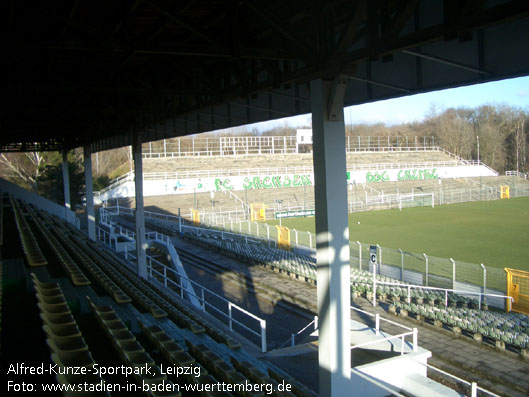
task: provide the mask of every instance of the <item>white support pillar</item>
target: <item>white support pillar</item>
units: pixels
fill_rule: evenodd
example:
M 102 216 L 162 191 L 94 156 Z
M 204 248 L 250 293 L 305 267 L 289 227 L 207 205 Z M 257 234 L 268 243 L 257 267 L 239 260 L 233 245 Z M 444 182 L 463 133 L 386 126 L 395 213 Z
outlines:
M 316 233 L 317 257 L 317 293 L 319 328 L 319 394 L 323 396 L 350 396 L 352 392 L 350 383 L 351 371 L 350 314 L 349 235 L 347 210 L 345 132 L 343 109 L 343 95 L 345 90 L 346 80 L 338 79 L 333 83 L 315 79 L 311 83 L 311 95 L 313 138 L 313 151 L 315 182 Z
M 87 224 L 88 230 L 88 238 L 95 241 L 95 215 L 93 195 L 92 167 L 91 154 L 91 148 L 88 146 L 84 146 L 84 163 L 85 183 L 86 205 Z
M 70 186 L 69 175 L 69 171 L 67 157 L 67 152 L 66 150 L 62 152 L 63 159 L 62 164 L 63 185 L 64 195 L 64 204 L 67 209 L 71 209 Z
M 144 211 L 143 190 L 142 150 L 141 139 L 141 134 L 135 132 L 133 139 L 134 172 L 135 178 L 135 201 L 136 205 L 135 212 L 136 249 L 137 265 L 137 273 L 140 278 L 147 278 L 146 254 L 145 235 Z

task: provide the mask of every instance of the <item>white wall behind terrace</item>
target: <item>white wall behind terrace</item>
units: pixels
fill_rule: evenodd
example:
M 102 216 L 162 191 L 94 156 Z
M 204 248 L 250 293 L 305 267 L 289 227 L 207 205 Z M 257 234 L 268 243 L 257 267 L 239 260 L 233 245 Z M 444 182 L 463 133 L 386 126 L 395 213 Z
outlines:
M 302 174 L 282 174 L 239 176 L 230 176 L 222 178 L 212 177 L 197 178 L 144 180 L 144 196 L 152 196 L 186 194 L 196 193 L 215 192 L 226 190 L 240 191 L 250 189 L 269 189 L 285 187 L 310 186 L 314 185 L 314 176 L 312 172 Z M 380 170 L 362 170 L 350 171 L 348 177 L 344 175 L 344 182 L 361 184 L 371 182 L 410 180 L 432 180 L 454 178 L 488 176 L 498 176 L 496 172 L 484 165 L 463 165 L 459 166 L 426 168 L 411 168 Z M 130 180 L 94 198 L 96 203 L 119 197 L 135 197 L 134 182 Z

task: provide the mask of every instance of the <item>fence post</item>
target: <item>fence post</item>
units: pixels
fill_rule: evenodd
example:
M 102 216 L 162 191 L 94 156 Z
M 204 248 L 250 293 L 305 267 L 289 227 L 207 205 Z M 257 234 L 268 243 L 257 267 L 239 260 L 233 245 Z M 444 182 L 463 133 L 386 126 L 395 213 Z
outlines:
M 167 271 L 166 273 L 167 268 L 165 265 L 163 268 L 164 284 L 164 286 L 167 287 Z M 152 270 L 152 260 L 151 262 L 151 272 Z M 182 290 L 182 285 L 181 288 Z
M 373 303 L 373 307 L 377 306 L 376 305 L 376 271 L 377 265 L 375 262 L 373 265 Z
M 356 243 L 358 244 L 359 250 L 359 270 L 362 270 L 362 255 L 361 244 L 357 239 Z
M 379 256 L 379 258 L 378 262 L 380 266 L 383 264 L 382 255 L 382 250 L 380 245 L 379 244 L 375 245 L 377 246 L 379 253 L 378 258 Z M 380 274 L 380 271 L 379 272 Z
M 423 253 L 423 255 L 425 259 L 425 285 L 428 286 L 428 274 L 429 268 L 428 270 L 429 260 L 427 254 Z
M 404 271 L 404 257 L 403 250 L 399 248 L 398 251 L 400 252 L 401 256 L 401 281 L 403 281 Z
M 231 332 L 233 330 L 232 323 L 232 303 L 230 302 L 228 302 L 228 308 L 229 322 L 229 326 Z
M 486 285 L 487 273 L 486 268 L 482 262 L 480 265 L 483 270 L 483 289 L 482 293 L 485 294 L 486 292 Z M 485 295 L 480 295 L 479 304 L 479 308 L 481 311 L 482 300 L 484 296 Z
M 178 208 L 178 220 L 179 230 L 179 234 L 182 235 L 182 219 L 180 213 L 180 208 Z
M 482 262 L 480 265 L 482 267 L 483 271 L 483 293 L 485 293 L 487 280 L 487 273 L 486 268 Z
M 306 232 L 308 233 L 309 239 L 309 250 L 313 249 L 312 248 L 312 235 L 310 231 Z
M 256 226 L 256 236 L 259 237 L 259 225 L 257 221 L 254 222 Z
M 453 284 L 452 289 L 456 290 L 455 286 L 456 278 L 456 264 L 454 259 L 452 258 L 450 258 L 451 263 L 452 262 L 453 280 Z
M 264 353 L 267 351 L 266 332 L 266 322 L 265 320 L 261 320 L 260 322 L 261 328 L 261 337 L 262 353 Z
M 295 345 L 295 335 L 293 332 L 291 335 L 291 347 L 294 347 Z
M 472 382 L 471 385 L 471 397 L 477 397 L 477 393 L 478 389 L 477 388 L 477 384 L 476 382 Z

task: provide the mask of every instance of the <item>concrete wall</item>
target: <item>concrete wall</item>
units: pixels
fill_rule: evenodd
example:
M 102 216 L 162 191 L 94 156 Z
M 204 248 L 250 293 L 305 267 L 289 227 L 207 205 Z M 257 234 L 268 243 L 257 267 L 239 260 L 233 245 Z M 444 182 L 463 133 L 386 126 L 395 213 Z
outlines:
M 212 192 L 217 192 L 225 190 L 241 191 L 251 189 L 271 189 L 283 187 L 314 186 L 314 174 L 309 172 L 304 174 L 281 174 L 238 176 L 173 179 L 144 180 L 144 196 L 154 196 Z M 376 171 L 372 170 L 361 170 L 348 172 L 348 178 L 343 178 L 349 183 L 363 183 L 381 181 L 424 180 L 467 177 L 490 176 L 498 175 L 493 170 L 483 165 L 428 168 L 417 168 L 393 169 Z M 94 198 L 96 203 L 118 197 L 134 197 L 134 181 L 128 181 Z

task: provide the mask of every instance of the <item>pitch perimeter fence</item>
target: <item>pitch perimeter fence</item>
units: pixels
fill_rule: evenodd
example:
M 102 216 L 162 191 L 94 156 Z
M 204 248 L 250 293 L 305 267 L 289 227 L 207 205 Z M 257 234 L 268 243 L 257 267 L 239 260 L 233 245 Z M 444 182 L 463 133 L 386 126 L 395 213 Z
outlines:
M 378 250 L 378 261 L 380 265 L 377 271 L 379 275 L 416 285 L 492 294 L 506 294 L 506 275 L 504 269 L 472 263 L 450 258 L 442 258 L 431 255 L 384 247 L 377 244 L 364 243 L 351 241 L 350 246 L 350 257 L 351 267 L 366 271 L 372 272 L 369 262 L 369 251 L 371 245 L 376 245 Z M 256 237 L 271 247 L 275 247 L 277 240 L 277 228 L 262 222 L 253 222 L 246 220 L 231 221 L 215 226 L 220 232 L 227 231 L 243 236 L 248 235 Z M 315 251 L 316 238 L 314 233 L 290 229 L 290 244 L 293 251 L 298 253 L 314 255 Z M 504 309 L 504 300 L 500 298 L 489 298 L 488 305 Z M 234 238 L 232 233 L 229 238 Z
M 498 294 L 502 295 L 506 293 L 506 275 L 503 269 L 481 264 L 470 263 L 452 258 L 442 258 L 431 255 L 384 247 L 377 244 L 362 243 L 358 241 L 350 241 L 350 262 L 352 268 L 372 272 L 372 268 L 369 262 L 370 245 L 376 245 L 378 252 L 378 264 L 377 273 L 382 276 L 412 284 L 433 287 L 488 294 Z M 231 221 L 222 225 L 214 226 L 223 238 L 237 239 L 239 235 L 242 240 L 248 236 L 252 236 L 271 247 L 277 247 L 277 228 L 262 222 L 252 222 L 247 220 Z M 314 256 L 315 252 L 316 237 L 314 233 L 290 229 L 290 242 L 291 250 L 297 253 Z M 504 309 L 505 302 L 503 298 L 491 298 L 488 299 L 488 305 Z M 230 234 L 221 235 L 225 232 Z
M 379 267 L 377 273 L 383 276 L 396 279 L 411 284 L 433 287 L 493 294 L 506 293 L 506 274 L 503 269 L 479 264 L 470 263 L 450 258 L 441 258 L 423 253 L 415 253 L 403 250 L 377 246 Z M 352 267 L 371 272 L 372 268 L 369 261 L 370 244 L 357 242 L 351 244 L 350 256 Z M 495 307 L 504 308 L 504 300 L 500 298 L 489 298 L 488 304 Z

